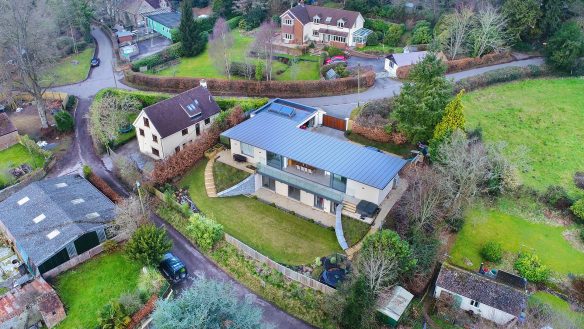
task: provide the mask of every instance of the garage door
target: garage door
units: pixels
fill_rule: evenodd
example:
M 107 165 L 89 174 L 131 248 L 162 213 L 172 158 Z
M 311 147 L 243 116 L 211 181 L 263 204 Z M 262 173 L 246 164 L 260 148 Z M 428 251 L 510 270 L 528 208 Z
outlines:
M 346 129 L 346 120 L 327 115 L 323 115 L 323 124 L 324 126 L 343 131 L 347 130 Z
M 74 242 L 75 247 L 77 251 L 78 256 L 79 255 L 99 245 L 99 239 L 97 233 L 94 231 L 85 234 L 80 237 L 76 240 Z

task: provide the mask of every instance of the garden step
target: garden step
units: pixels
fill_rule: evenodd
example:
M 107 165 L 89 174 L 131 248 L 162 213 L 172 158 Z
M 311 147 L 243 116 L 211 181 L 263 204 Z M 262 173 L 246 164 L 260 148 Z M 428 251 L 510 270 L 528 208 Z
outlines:
M 207 164 L 204 172 L 205 186 L 206 192 L 208 197 L 217 197 L 217 193 L 214 181 L 213 175 L 213 171 L 214 159 L 210 159 Z

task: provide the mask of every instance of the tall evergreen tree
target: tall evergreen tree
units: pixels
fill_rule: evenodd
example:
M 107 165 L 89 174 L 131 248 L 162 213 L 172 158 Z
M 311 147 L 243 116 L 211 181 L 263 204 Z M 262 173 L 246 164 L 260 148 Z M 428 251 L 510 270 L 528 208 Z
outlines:
M 580 57 L 584 56 L 584 34 L 576 22 L 565 22 L 560 28 L 550 39 L 546 47 L 546 61 L 555 68 L 566 72 L 573 73 L 577 68 Z
M 540 23 L 540 27 L 545 37 L 551 37 L 559 28 L 561 24 L 563 16 L 562 12 L 566 2 L 565 0 L 543 0 L 541 5 L 543 15 Z
M 441 140 L 448 136 L 454 131 L 458 129 L 464 130 L 465 120 L 463 112 L 462 97 L 464 94 L 464 89 L 457 94 L 457 95 L 446 107 L 444 114 L 441 120 L 435 128 L 433 139 Z
M 183 52 L 183 56 L 190 57 L 196 56 L 204 50 L 207 40 L 207 36 L 201 29 L 200 23 L 194 20 L 190 1 L 183 1 L 181 5 L 181 21 L 178 29 L 179 31 L 182 50 Z
M 411 142 L 425 141 L 429 140 L 432 136 L 435 127 L 441 119 L 445 107 L 451 97 L 452 87 L 451 83 L 445 78 L 446 67 L 438 57 L 434 54 L 430 53 L 421 61 L 412 68 L 409 75 L 410 81 L 405 83 L 400 94 L 395 98 L 395 109 L 392 116 L 398 121 L 398 128 Z

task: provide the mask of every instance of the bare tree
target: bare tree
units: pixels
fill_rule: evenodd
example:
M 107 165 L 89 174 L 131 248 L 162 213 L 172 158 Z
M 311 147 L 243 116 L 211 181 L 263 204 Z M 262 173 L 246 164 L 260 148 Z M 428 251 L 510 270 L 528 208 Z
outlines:
M 126 96 L 118 96 L 111 94 L 106 94 L 101 99 L 94 102 L 91 106 L 89 115 L 90 131 L 94 142 L 97 146 L 101 145 L 106 146 L 112 141 L 116 139 L 120 134 L 119 129 L 128 123 L 128 115 L 139 110 L 141 105 L 137 100 L 132 97 Z
M 448 54 L 451 59 L 454 59 L 458 53 L 462 51 L 462 49 L 467 39 L 472 26 L 474 13 L 471 8 L 463 4 L 456 7 L 455 12 L 447 17 L 447 34 L 446 47 Z
M 230 55 L 230 51 L 233 44 L 233 39 L 227 22 L 221 16 L 215 23 L 211 37 L 209 41 L 209 51 L 216 66 L 221 70 L 231 79 L 231 74 L 230 69 L 231 64 Z
M 416 167 L 409 172 L 406 177 L 408 182 L 408 189 L 404 195 L 403 203 L 407 217 L 411 220 L 414 230 L 424 229 L 430 231 L 435 228 L 434 224 L 442 219 L 442 207 L 445 198 L 444 191 L 446 183 L 442 177 L 434 169 L 427 167 Z
M 129 237 L 139 227 L 147 223 L 149 211 L 148 206 L 149 202 L 148 197 L 149 193 L 142 193 L 142 200 L 132 194 L 129 198 L 123 199 L 116 208 L 115 213 L 115 218 L 112 224 L 108 228 L 108 234 L 125 236 Z
M 118 13 L 120 5 L 123 3 L 123 0 L 99 0 L 95 2 L 96 12 L 100 18 L 107 21 L 111 24 L 115 24 L 118 18 Z
M 505 17 L 495 8 L 491 4 L 486 4 L 478 11 L 475 25 L 471 32 L 473 55 L 476 57 L 480 57 L 484 54 L 491 51 L 498 51 L 506 45 L 508 38 L 505 28 L 507 23 Z
M 388 284 L 397 281 L 399 263 L 397 258 L 387 258 L 382 248 L 370 248 L 362 251 L 359 256 L 359 271 L 364 276 L 368 286 L 372 291 L 374 295 L 378 295 Z
M 0 31 L 0 44 L 3 49 L 0 60 L 3 63 L 8 63 L 15 68 L 11 81 L 12 88 L 29 94 L 34 98 L 40 119 L 42 128 L 48 128 L 48 123 L 43 95 L 52 82 L 48 70 L 54 65 L 56 56 L 56 48 L 53 43 L 56 35 L 55 26 L 44 1 L 26 0 L 7 0 L 0 2 L 0 20 L 2 24 Z
M 274 46 L 272 41 L 276 32 L 276 25 L 270 19 L 270 21 L 262 23 L 257 32 L 255 40 L 252 46 L 252 50 L 256 52 L 259 57 L 264 59 L 264 64 L 266 79 L 266 81 L 270 81 L 272 78 L 272 65 L 274 53 Z

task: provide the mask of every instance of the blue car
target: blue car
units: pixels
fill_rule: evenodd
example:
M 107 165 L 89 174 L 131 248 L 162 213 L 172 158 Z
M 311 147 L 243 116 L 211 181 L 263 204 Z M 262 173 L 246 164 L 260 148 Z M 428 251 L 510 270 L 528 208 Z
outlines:
M 187 277 L 187 270 L 183 262 L 179 258 L 175 256 L 171 253 L 166 253 L 163 257 L 162 262 L 161 260 L 160 267 L 161 271 L 165 274 L 168 279 L 174 283 L 177 283 L 183 280 Z

